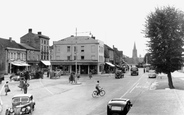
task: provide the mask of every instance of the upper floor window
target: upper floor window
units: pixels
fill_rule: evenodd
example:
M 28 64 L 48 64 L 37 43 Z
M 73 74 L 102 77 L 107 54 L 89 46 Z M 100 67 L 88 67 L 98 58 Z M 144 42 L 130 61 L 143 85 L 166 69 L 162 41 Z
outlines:
M 95 53 L 95 46 L 93 44 L 91 47 L 91 52 L 94 53 Z
M 84 56 L 81 56 L 81 60 L 84 60 Z
M 67 56 L 67 60 L 71 60 L 70 56 Z
M 74 51 L 76 54 L 77 50 L 77 46 L 74 46 Z
M 70 46 L 67 46 L 67 52 L 70 52 Z
M 76 60 L 76 56 L 74 56 L 74 60 Z
M 91 60 L 95 60 L 95 55 L 91 55 Z

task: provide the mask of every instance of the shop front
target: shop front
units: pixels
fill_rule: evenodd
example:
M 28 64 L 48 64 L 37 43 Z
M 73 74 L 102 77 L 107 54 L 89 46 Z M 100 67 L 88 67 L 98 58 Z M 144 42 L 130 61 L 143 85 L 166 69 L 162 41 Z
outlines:
M 8 63 L 8 73 L 15 73 L 16 74 L 21 71 L 28 70 L 28 66 L 31 66 L 29 64 L 24 61 L 10 61 L 12 62 Z

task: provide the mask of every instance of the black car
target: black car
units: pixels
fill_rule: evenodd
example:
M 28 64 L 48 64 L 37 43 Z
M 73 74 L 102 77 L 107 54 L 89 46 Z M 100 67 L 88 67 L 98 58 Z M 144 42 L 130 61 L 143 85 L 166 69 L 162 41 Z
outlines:
M 135 66 L 134 65 L 131 69 L 131 77 L 133 75 L 137 75 L 138 77 L 139 73 L 138 68 Z
M 131 101 L 129 99 L 123 98 L 115 98 L 111 100 L 110 100 L 107 105 L 107 115 L 126 115 L 129 111 L 132 106 Z

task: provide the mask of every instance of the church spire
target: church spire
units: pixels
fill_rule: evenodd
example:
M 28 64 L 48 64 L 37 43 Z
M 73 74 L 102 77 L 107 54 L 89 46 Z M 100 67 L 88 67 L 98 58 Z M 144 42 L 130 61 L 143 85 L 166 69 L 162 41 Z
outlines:
M 137 50 L 136 47 L 135 41 L 134 43 L 134 50 Z
M 132 58 L 137 58 L 137 51 L 135 42 L 134 41 L 134 46 L 133 51 Z

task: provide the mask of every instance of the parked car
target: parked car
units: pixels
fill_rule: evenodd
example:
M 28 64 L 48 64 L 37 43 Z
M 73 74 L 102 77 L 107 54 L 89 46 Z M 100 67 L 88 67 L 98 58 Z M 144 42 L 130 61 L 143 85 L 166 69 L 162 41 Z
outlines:
M 157 76 L 156 72 L 154 71 L 156 70 L 149 70 L 148 78 L 156 78 Z
M 35 101 L 33 99 L 33 95 L 31 94 L 21 94 L 13 96 L 12 101 L 12 107 L 7 109 L 6 108 L 6 112 L 5 115 L 19 115 L 32 114 L 33 110 L 34 112 L 35 105 Z
M 138 68 L 136 66 L 132 66 L 131 71 L 131 77 L 133 75 L 137 75 L 138 77 L 139 73 Z
M 113 99 L 112 99 L 108 102 L 107 107 L 107 115 L 126 115 L 129 111 L 132 106 L 132 104 L 130 100 L 125 98 L 115 98 Z
M 11 80 L 16 81 L 24 80 L 26 78 L 22 77 L 18 76 L 20 75 L 14 75 L 14 74 L 10 76 L 10 81 L 13 81 Z
M 124 77 L 124 72 L 120 69 L 116 69 L 115 76 L 116 79 L 119 79 Z

